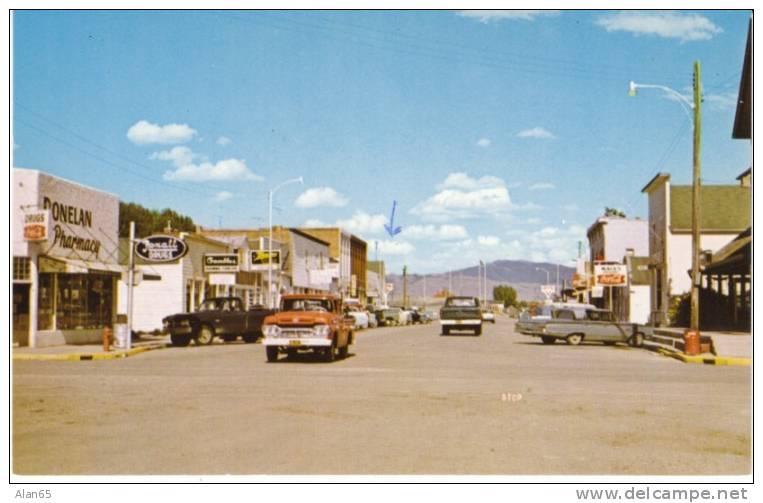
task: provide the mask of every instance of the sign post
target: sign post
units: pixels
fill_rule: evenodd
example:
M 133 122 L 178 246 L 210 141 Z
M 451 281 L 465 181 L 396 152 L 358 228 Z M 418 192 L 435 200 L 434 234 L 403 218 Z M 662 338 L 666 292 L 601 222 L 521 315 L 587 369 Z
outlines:
M 125 347 L 129 352 L 131 346 L 133 315 L 134 265 L 134 258 L 135 248 L 134 244 L 135 236 L 135 222 L 131 220 L 129 227 L 129 258 L 128 281 L 128 306 L 127 331 Z

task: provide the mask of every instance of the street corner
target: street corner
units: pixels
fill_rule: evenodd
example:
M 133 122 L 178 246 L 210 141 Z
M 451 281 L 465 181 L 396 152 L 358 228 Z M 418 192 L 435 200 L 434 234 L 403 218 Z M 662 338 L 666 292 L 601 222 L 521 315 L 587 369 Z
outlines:
M 668 350 L 663 348 L 657 348 L 657 352 L 662 355 L 675 359 L 684 363 L 704 364 L 708 365 L 727 366 L 751 366 L 752 358 L 718 356 L 714 355 L 710 356 L 704 356 L 700 355 L 696 356 L 691 356 L 675 351 Z
M 143 346 L 126 350 L 120 350 L 106 353 L 100 352 L 72 353 L 21 353 L 13 354 L 13 361 L 80 361 L 109 360 L 122 359 L 153 350 L 162 349 L 168 346 L 165 344 L 156 344 L 149 346 Z

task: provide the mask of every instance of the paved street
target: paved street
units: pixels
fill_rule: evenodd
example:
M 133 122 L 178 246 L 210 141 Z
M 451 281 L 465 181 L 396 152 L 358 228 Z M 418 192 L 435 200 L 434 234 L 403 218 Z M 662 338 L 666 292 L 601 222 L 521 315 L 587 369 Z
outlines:
M 13 362 L 13 471 L 18 474 L 661 474 L 746 474 L 751 469 L 750 367 L 720 367 L 684 364 L 646 351 L 622 347 L 543 345 L 513 332 L 513 321 L 501 318 L 480 337 L 468 335 L 440 336 L 438 325 L 378 329 L 360 333 L 348 359 L 328 364 L 305 358 L 266 364 L 263 346 L 236 344 L 157 350 L 122 360 L 82 362 Z

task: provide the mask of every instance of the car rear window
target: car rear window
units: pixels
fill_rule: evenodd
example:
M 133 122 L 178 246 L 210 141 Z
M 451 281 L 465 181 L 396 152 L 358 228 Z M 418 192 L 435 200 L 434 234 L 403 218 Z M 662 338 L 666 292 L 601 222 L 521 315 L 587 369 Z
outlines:
M 472 298 L 452 298 L 447 301 L 446 305 L 449 307 L 477 307 L 476 300 Z

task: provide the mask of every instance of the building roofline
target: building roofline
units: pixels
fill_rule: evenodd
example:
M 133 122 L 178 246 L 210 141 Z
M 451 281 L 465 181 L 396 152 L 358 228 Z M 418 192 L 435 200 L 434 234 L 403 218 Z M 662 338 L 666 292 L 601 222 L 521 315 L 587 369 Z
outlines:
M 653 186 L 659 182 L 668 182 L 670 179 L 670 174 L 666 173 L 660 172 L 651 179 L 641 190 L 642 193 L 646 193 L 650 192 L 653 188 Z
M 736 180 L 740 180 L 744 177 L 751 173 L 752 169 L 753 168 L 749 167 L 739 175 L 736 178 Z
M 119 202 L 123 202 L 117 194 L 101 189 L 97 188 L 69 179 L 37 169 L 14 166 L 11 169 L 21 171 L 32 172 L 53 178 L 79 187 L 90 191 L 97 192 L 116 198 Z
M 309 234 L 297 228 L 288 228 L 289 231 L 294 232 L 294 233 L 323 245 L 330 246 L 330 243 L 327 242 Z

